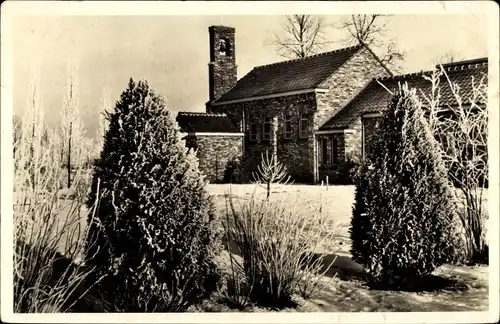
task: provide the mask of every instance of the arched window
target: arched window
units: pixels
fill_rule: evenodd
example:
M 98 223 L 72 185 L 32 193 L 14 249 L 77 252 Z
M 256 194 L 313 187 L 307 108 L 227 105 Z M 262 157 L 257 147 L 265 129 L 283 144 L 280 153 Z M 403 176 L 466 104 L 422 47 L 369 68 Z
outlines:
M 225 38 L 223 38 L 219 40 L 219 52 L 221 55 L 228 56 L 230 55 L 230 47 L 229 40 Z

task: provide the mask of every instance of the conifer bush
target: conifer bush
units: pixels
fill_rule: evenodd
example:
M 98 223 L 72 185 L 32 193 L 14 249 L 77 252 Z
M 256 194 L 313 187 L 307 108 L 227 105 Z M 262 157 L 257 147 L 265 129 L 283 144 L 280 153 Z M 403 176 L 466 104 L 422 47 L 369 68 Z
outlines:
M 96 255 L 88 261 L 97 267 L 96 276 L 104 277 L 95 292 L 109 302 L 111 311 L 149 312 L 154 311 L 182 311 L 206 297 L 216 289 L 220 274 L 214 262 L 215 255 L 220 251 L 217 228 L 212 205 L 194 153 L 186 148 L 180 136 L 177 124 L 166 108 L 166 102 L 148 86 L 147 81 L 134 82 L 131 78 L 127 89 L 123 92 L 112 113 L 108 113 L 109 126 L 105 134 L 103 149 L 94 167 L 93 184 L 88 201 L 95 200 L 97 186 L 100 186 L 100 204 L 96 214 L 97 224 L 91 231 L 96 238 L 98 244 L 88 244 L 89 255 Z
M 368 260 L 367 259 L 368 255 L 362 252 L 366 249 L 368 241 L 365 240 L 366 234 L 371 232 L 370 223 L 366 215 L 365 199 L 364 194 L 367 187 L 367 178 L 365 174 L 367 170 L 367 165 L 363 163 L 358 166 L 357 171 L 353 176 L 355 187 L 355 195 L 351 221 L 352 225 L 349 231 L 351 240 L 351 253 L 354 260 L 361 264 L 367 264 Z
M 398 289 L 402 289 L 428 275 L 441 265 L 455 260 L 457 242 L 454 223 L 456 208 L 445 167 L 441 158 L 438 145 L 431 132 L 419 100 L 414 91 L 403 85 L 394 95 L 374 141 L 374 154 L 357 180 L 356 201 L 354 206 L 351 230 L 352 246 L 352 254 L 355 261 L 365 266 L 372 283 Z

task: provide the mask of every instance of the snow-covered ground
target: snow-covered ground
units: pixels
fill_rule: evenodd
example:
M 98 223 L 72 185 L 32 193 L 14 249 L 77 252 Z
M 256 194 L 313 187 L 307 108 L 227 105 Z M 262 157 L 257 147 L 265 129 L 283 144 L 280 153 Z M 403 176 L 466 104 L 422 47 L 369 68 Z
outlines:
M 304 211 L 313 209 L 322 204 L 324 212 L 334 219 L 337 226 L 337 244 L 328 252 L 330 257 L 337 257 L 331 268 L 326 274 L 324 280 L 330 280 L 329 286 L 315 299 L 304 300 L 297 296 L 299 307 L 285 311 L 313 312 L 320 311 L 328 312 L 393 311 L 483 311 L 488 309 L 488 266 L 472 267 L 444 265 L 434 272 L 441 277 L 457 280 L 461 290 L 446 289 L 430 292 L 399 292 L 368 289 L 356 275 L 362 273 L 362 267 L 351 260 L 349 251 L 350 243 L 348 231 L 350 224 L 351 213 L 354 200 L 354 186 L 329 186 L 292 185 L 286 186 L 277 185 L 272 187 L 270 199 L 285 200 L 293 199 Z M 222 214 L 225 210 L 225 195 L 229 193 L 237 200 L 244 201 L 254 193 L 258 195 L 265 195 L 265 189 L 254 185 L 225 185 L 210 184 L 207 189 L 213 197 L 217 210 Z M 210 299 L 203 307 L 209 311 L 235 311 Z M 252 306 L 247 311 L 256 312 L 269 310 Z M 228 252 L 225 253 L 225 261 L 228 257 Z M 338 275 L 332 279 L 333 273 Z M 222 259 L 220 264 L 226 264 Z

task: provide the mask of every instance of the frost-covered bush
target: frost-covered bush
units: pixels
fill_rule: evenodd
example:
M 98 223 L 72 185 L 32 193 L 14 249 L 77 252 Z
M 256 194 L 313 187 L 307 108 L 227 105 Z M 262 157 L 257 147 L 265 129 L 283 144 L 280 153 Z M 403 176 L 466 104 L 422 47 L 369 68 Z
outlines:
M 374 144 L 373 154 L 366 169 L 357 182 L 356 204 L 353 213 L 351 235 L 353 242 L 353 254 L 354 260 L 364 265 L 368 271 L 372 280 L 387 287 L 403 287 L 406 283 L 415 282 L 420 278 L 429 274 L 442 264 L 454 261 L 457 243 L 454 221 L 456 214 L 456 209 L 446 169 L 441 157 L 438 145 L 431 132 L 419 100 L 414 91 L 402 86 L 394 96 L 383 119 Z
M 146 81 L 135 82 L 131 79 L 112 113 L 108 113 L 109 126 L 105 135 L 103 149 L 94 167 L 93 185 L 89 201 L 94 201 L 98 186 L 101 193 L 96 226 L 90 233 L 97 233 L 97 243 L 88 246 L 91 255 L 97 255 L 88 262 L 97 266 L 97 276 L 105 276 L 96 291 L 111 303 L 113 311 L 183 311 L 207 296 L 216 289 L 219 273 L 213 259 L 219 250 L 213 207 L 193 152 L 188 152 L 180 136 L 178 126 L 166 107 L 165 101 L 151 90 Z

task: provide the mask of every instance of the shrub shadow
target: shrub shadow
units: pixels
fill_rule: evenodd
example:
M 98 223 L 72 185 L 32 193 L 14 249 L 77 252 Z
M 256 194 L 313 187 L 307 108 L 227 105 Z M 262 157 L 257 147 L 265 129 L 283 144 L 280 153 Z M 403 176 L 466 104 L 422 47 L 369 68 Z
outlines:
M 331 254 L 323 255 L 315 252 L 311 259 L 311 263 L 321 257 L 321 271 L 324 271 L 324 275 L 330 277 L 337 276 L 340 280 L 347 281 L 358 280 L 362 282 L 364 286 L 372 290 L 389 291 L 422 292 L 435 292 L 442 291 L 455 292 L 464 291 L 468 289 L 467 285 L 461 280 L 453 278 L 449 278 L 437 275 L 430 275 L 413 280 L 404 281 L 390 285 L 383 283 L 375 283 L 370 281 L 369 273 L 359 264 L 352 260 L 349 256 L 337 254 Z
M 310 262 L 313 262 L 321 258 L 321 267 L 320 271 L 324 273 L 325 276 L 332 277 L 337 277 L 342 280 L 362 280 L 367 276 L 366 272 L 363 267 L 354 261 L 348 256 L 332 253 L 334 254 L 328 254 L 314 253 L 311 258 Z
M 451 278 L 447 278 L 433 274 L 416 279 L 398 282 L 389 285 L 389 284 L 381 282 L 366 282 L 367 286 L 372 290 L 389 291 L 419 292 L 441 292 L 445 291 L 452 292 L 459 292 L 468 290 L 468 286 L 459 280 Z

